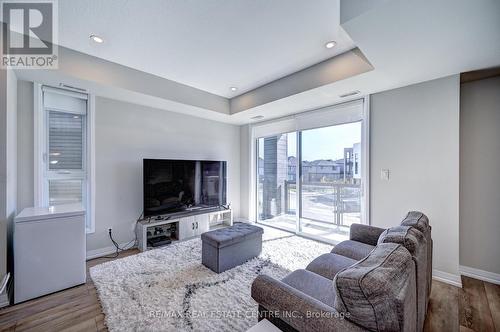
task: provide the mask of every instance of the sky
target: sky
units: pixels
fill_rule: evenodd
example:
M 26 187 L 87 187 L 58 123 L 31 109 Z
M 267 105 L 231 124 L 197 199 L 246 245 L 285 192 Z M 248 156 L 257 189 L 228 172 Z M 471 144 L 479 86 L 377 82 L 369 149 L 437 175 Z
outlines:
M 302 131 L 302 160 L 311 161 L 321 159 L 329 159 L 336 160 L 344 157 L 344 147 L 353 147 L 353 144 L 361 142 L 361 122 L 345 124 L 340 125 Z M 296 156 L 296 133 L 287 133 L 288 149 L 288 156 Z M 259 146 L 259 155 L 263 157 L 262 142 Z
M 330 159 L 334 160 L 344 158 L 344 147 L 353 147 L 353 144 L 361 142 L 361 122 L 353 123 L 302 131 L 302 160 L 311 161 L 321 159 Z M 288 156 L 296 156 L 296 136 L 294 133 L 288 135 Z

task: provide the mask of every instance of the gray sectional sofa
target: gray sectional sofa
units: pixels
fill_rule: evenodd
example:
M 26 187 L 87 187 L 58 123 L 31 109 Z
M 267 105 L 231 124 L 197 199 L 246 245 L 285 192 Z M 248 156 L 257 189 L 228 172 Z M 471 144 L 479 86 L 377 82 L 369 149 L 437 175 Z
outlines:
M 316 258 L 305 269 L 294 271 L 281 280 L 264 275 L 258 276 L 252 284 L 252 297 L 259 303 L 259 319 L 266 318 L 284 331 L 422 331 L 430 293 L 432 272 L 432 247 L 431 228 L 427 217 L 421 212 L 412 211 L 408 213 L 399 226 L 386 229 L 366 225 L 352 224 L 350 230 L 350 239 L 335 246 L 332 251 Z

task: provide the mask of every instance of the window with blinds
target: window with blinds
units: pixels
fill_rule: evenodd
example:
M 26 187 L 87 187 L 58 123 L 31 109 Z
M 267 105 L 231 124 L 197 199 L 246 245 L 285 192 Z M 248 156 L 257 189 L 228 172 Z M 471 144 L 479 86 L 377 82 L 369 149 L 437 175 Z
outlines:
M 87 208 L 89 188 L 88 184 L 87 163 L 87 106 L 88 98 L 86 94 L 79 93 L 43 86 L 42 90 L 43 120 L 43 134 L 45 138 L 43 157 L 43 189 L 44 204 L 50 206 L 75 203 L 80 203 Z
M 48 195 L 49 199 L 49 206 L 59 205 L 63 204 L 82 203 L 83 201 L 83 181 L 80 179 L 73 180 L 71 179 L 64 179 L 60 180 L 48 180 L 49 185 L 48 189 L 49 193 Z
M 48 111 L 48 137 L 49 159 L 48 169 L 53 170 L 61 170 L 68 169 L 75 170 L 83 169 L 85 128 L 83 115 L 77 115 L 69 113 L 65 113 L 58 111 Z

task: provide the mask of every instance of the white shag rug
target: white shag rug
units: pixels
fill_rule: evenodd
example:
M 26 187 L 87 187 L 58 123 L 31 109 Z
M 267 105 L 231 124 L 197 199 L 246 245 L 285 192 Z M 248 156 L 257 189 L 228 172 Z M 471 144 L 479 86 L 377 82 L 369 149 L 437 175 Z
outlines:
M 260 256 L 244 264 L 219 274 L 212 271 L 201 264 L 201 239 L 197 238 L 98 265 L 90 269 L 90 274 L 96 286 L 105 316 L 107 326 L 110 331 L 245 331 L 257 323 L 257 303 L 251 298 L 250 290 L 253 280 L 260 274 L 266 274 L 278 278 L 282 278 L 291 271 L 305 267 L 316 257 L 331 250 L 332 246 L 300 237 L 264 226 L 263 251 Z

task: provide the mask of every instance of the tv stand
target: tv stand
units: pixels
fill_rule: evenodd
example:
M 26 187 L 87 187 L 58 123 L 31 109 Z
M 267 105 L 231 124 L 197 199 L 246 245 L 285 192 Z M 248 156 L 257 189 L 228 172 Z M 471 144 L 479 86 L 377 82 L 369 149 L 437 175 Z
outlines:
M 213 209 L 199 209 L 188 211 L 184 211 L 172 214 L 161 216 L 147 218 L 139 221 L 136 229 L 138 241 L 138 248 L 143 251 L 155 248 L 159 247 L 154 245 L 154 238 L 158 238 L 165 239 L 165 235 L 170 241 L 170 243 L 190 239 L 200 235 L 205 232 L 223 227 L 232 226 L 233 222 L 232 209 L 215 208 Z

